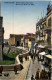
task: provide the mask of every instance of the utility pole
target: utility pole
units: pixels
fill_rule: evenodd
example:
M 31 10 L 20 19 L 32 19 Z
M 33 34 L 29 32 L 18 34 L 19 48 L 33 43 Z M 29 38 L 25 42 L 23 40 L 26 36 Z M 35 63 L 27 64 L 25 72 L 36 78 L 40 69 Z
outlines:
M 43 11 L 43 19 L 44 17 L 44 9 Z

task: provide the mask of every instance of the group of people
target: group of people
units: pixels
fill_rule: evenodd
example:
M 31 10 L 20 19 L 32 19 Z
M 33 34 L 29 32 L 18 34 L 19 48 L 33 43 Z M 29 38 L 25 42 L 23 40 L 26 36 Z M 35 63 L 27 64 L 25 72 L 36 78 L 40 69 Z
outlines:
M 51 71 L 49 71 L 51 70 L 47 71 L 44 69 L 40 71 L 39 72 L 39 68 L 36 73 L 35 77 L 34 79 L 34 75 L 31 76 L 31 80 L 51 80 Z M 33 62 L 34 63 L 36 55 L 32 52 L 31 54 L 31 58 Z M 39 62 L 39 56 L 37 56 L 38 64 Z
M 34 75 L 32 75 L 31 80 L 51 80 L 51 72 L 49 70 L 48 73 L 45 69 L 40 72 L 39 69 L 38 69 L 36 73 L 35 77 L 34 79 Z
M 30 55 L 33 62 L 34 63 L 35 58 L 35 54 L 33 50 L 29 52 Z
M 0 66 L 0 76 L 2 76 L 3 66 Z

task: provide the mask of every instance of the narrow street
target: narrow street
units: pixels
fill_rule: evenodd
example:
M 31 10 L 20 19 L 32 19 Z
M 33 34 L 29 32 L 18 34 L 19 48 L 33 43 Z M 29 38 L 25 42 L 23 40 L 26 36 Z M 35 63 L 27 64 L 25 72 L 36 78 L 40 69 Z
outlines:
M 31 76 L 34 75 L 34 77 L 35 77 L 37 69 L 39 68 L 41 72 L 42 67 L 41 69 L 41 66 L 39 62 L 38 64 L 37 57 L 34 62 L 34 65 L 31 59 L 31 63 L 29 69 L 26 80 L 31 80 Z

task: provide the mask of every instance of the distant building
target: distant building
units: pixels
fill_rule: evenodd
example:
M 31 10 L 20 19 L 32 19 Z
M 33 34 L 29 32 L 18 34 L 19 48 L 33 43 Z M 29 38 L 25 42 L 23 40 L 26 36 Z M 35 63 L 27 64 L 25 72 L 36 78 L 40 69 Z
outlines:
M 3 46 L 4 38 L 4 33 L 3 22 L 3 17 L 0 17 L 0 60 L 2 60 L 2 52 L 3 48 L 4 44 Z
M 32 48 L 35 41 L 35 34 L 31 33 L 26 33 L 28 34 L 19 34 L 21 35 L 10 34 L 9 43 L 9 45 L 14 46 L 20 46 L 31 49 Z
M 10 34 L 9 43 L 9 45 L 16 46 L 20 46 L 21 44 L 21 38 L 24 36 L 22 35 Z

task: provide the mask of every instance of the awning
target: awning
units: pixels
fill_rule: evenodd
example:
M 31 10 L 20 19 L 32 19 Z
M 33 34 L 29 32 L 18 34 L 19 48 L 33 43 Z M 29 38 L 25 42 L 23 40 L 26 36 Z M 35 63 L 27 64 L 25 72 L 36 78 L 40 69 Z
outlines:
M 40 53 L 38 54 L 40 55 L 46 55 L 48 53 L 42 52 Z
M 40 45 L 36 46 L 40 48 L 45 48 L 45 46 Z
M 33 45 L 36 46 L 38 44 L 36 43 Z
M 52 46 L 45 46 L 46 49 L 51 50 L 52 50 Z
M 50 59 L 52 59 L 52 55 L 46 55 L 44 56 Z

